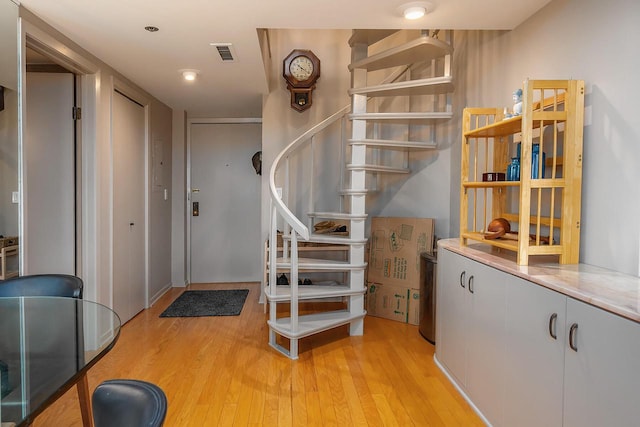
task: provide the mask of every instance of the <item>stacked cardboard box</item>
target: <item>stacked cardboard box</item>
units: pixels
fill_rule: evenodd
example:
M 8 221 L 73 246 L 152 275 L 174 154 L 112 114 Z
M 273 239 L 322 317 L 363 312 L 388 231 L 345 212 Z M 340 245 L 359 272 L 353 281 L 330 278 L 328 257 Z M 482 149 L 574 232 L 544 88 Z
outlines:
M 368 314 L 417 325 L 420 318 L 419 308 L 420 290 L 420 254 L 425 253 L 433 253 L 434 220 L 427 218 L 372 217 L 368 272 L 368 281 L 367 310 Z
M 370 283 L 368 287 L 367 296 L 367 314 L 378 317 L 385 318 L 415 325 L 419 325 L 420 316 L 419 307 L 420 301 L 420 294 L 419 289 L 405 287 L 401 286 L 387 285 L 375 283 Z

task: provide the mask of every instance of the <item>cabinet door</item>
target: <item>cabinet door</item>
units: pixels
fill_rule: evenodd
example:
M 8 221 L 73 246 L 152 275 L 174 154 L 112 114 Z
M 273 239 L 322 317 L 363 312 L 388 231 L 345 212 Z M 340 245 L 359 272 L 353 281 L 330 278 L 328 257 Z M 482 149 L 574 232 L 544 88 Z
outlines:
M 457 380 L 460 385 L 464 386 L 466 379 L 466 332 L 468 311 L 466 307 L 466 300 L 467 296 L 465 270 L 468 260 L 463 257 L 446 250 L 441 250 L 438 254 L 437 285 L 437 302 L 436 306 L 437 322 L 437 330 L 439 334 L 436 338 L 436 353 L 439 360 Z
M 577 350 L 572 349 L 567 345 L 565 352 L 564 426 L 568 427 L 581 426 L 637 426 L 640 421 L 640 395 L 637 388 L 640 383 L 640 324 L 631 321 L 567 297 L 567 317 L 566 334 L 569 341 L 569 331 L 572 325 L 577 325 L 572 342 Z
M 513 276 L 508 279 L 507 288 L 506 337 L 508 344 L 504 367 L 505 383 L 504 425 L 521 427 L 562 426 L 563 384 L 565 340 L 566 304 L 566 296 Z
M 502 426 L 504 373 L 505 342 L 506 327 L 505 322 L 506 305 L 505 280 L 508 275 L 495 269 L 470 260 L 470 264 L 467 270 L 467 292 L 470 302 L 470 315 L 466 322 L 468 347 L 467 352 L 467 380 L 466 387 L 471 398 L 488 420 L 495 426 Z
M 439 335 L 436 339 L 436 350 L 437 356 L 483 414 L 495 426 L 501 425 L 503 393 L 503 363 L 505 347 L 505 274 L 494 269 L 449 251 L 443 250 L 438 255 L 438 284 L 437 319 Z

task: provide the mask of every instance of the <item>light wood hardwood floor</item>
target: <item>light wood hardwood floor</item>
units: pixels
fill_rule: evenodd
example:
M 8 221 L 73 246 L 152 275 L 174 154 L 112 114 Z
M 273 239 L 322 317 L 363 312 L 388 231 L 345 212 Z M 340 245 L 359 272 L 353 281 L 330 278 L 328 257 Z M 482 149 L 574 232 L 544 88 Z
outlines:
M 291 361 L 268 346 L 268 331 L 263 305 L 258 304 L 259 284 L 242 284 L 193 285 L 188 289 L 218 289 L 249 288 L 250 292 L 240 317 L 159 318 L 159 314 L 182 292 L 181 288 L 173 288 L 151 308 L 142 312 L 123 326 L 119 340 L 113 349 L 89 371 L 88 378 L 91 392 L 103 380 L 114 378 L 132 378 L 146 380 L 160 385 L 167 395 L 169 404 L 165 426 L 438 426 L 480 426 L 482 422 L 433 362 L 434 347 L 419 335 L 417 327 L 369 316 L 365 320 L 365 334 L 361 337 L 350 337 L 346 326 L 301 340 L 299 361 Z M 40 415 L 33 425 L 37 427 L 81 426 L 81 420 L 75 386 Z

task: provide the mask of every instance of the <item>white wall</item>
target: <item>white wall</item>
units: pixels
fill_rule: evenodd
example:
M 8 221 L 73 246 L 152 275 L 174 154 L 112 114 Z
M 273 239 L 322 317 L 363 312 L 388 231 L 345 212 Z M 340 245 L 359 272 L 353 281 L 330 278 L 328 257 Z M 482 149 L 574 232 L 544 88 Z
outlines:
M 172 118 L 172 110 L 165 105 L 157 101 L 152 101 L 150 106 L 149 119 L 149 185 L 149 264 L 148 293 L 151 304 L 172 286 L 172 266 L 170 261 L 172 257 L 171 231 L 172 223 Z
M 178 287 L 183 287 L 187 285 L 186 234 L 187 227 L 186 206 L 186 165 L 187 143 L 187 120 L 185 111 L 173 111 L 172 162 L 172 190 L 171 194 L 172 206 L 171 241 L 172 245 L 171 250 L 171 278 L 173 286 Z
M 458 80 L 457 90 L 464 93 L 464 102 L 453 109 L 459 113 L 464 106 L 511 106 L 511 92 L 525 79 L 584 79 L 586 87 L 581 236 L 581 262 L 595 265 L 634 275 L 639 274 L 640 200 L 637 196 L 640 179 L 640 120 L 639 111 L 640 87 L 634 83 L 640 65 L 637 44 L 640 40 L 640 27 L 636 24 L 640 13 L 640 3 L 633 0 L 614 0 L 607 2 L 592 0 L 555 0 L 512 32 L 477 32 L 457 33 L 456 44 Z M 459 178 L 460 150 L 459 145 L 455 148 L 451 166 L 452 221 L 450 232 L 452 236 L 458 235 Z

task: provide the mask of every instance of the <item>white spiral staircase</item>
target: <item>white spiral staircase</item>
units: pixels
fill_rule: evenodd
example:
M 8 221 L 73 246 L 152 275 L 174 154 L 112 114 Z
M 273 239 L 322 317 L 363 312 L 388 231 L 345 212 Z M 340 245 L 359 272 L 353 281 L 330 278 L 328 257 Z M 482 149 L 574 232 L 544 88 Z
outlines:
M 268 282 L 264 290 L 269 306 L 269 344 L 292 359 L 298 359 L 298 341 L 302 338 L 349 323 L 349 335 L 362 335 L 364 331 L 366 280 L 366 199 L 368 192 L 378 190 L 380 174 L 409 174 L 408 150 L 428 150 L 437 148 L 436 123 L 452 118 L 451 97 L 453 82 L 451 72 L 452 32 L 423 31 L 406 42 L 407 37 L 393 30 L 355 30 L 349 42 L 352 50 L 350 69 L 352 75 L 351 104 L 312 128 L 288 145 L 275 159 L 270 170 L 271 226 L 268 259 Z M 300 167 L 300 156 L 305 157 L 310 168 L 314 168 L 315 145 L 340 140 L 343 170 L 340 182 L 343 188 L 334 197 L 341 198 L 339 212 L 320 211 L 314 196 L 320 184 L 313 182 L 314 172 L 310 173 L 310 186 L 304 188 L 307 205 L 303 209 L 299 202 L 301 190 L 290 175 L 292 169 Z M 311 232 L 320 221 L 331 221 L 346 225 L 347 233 L 320 234 Z M 314 304 L 314 312 L 301 312 L 301 301 L 346 302 L 337 310 L 331 305 Z M 425 126 L 421 135 L 429 135 L 428 141 L 410 141 L 410 126 Z M 403 138 L 394 139 L 398 126 L 404 126 Z M 419 95 L 420 111 L 415 111 L 412 100 Z M 316 277 L 333 275 L 339 279 L 318 281 Z M 304 276 L 313 277 L 310 284 L 298 284 Z M 278 278 L 284 274 L 289 284 L 278 284 Z M 399 98 L 402 111 L 394 111 Z M 306 258 L 300 254 L 314 254 L 315 258 Z M 278 238 L 278 230 L 282 230 L 282 239 Z M 329 133 L 338 137 L 326 137 Z

